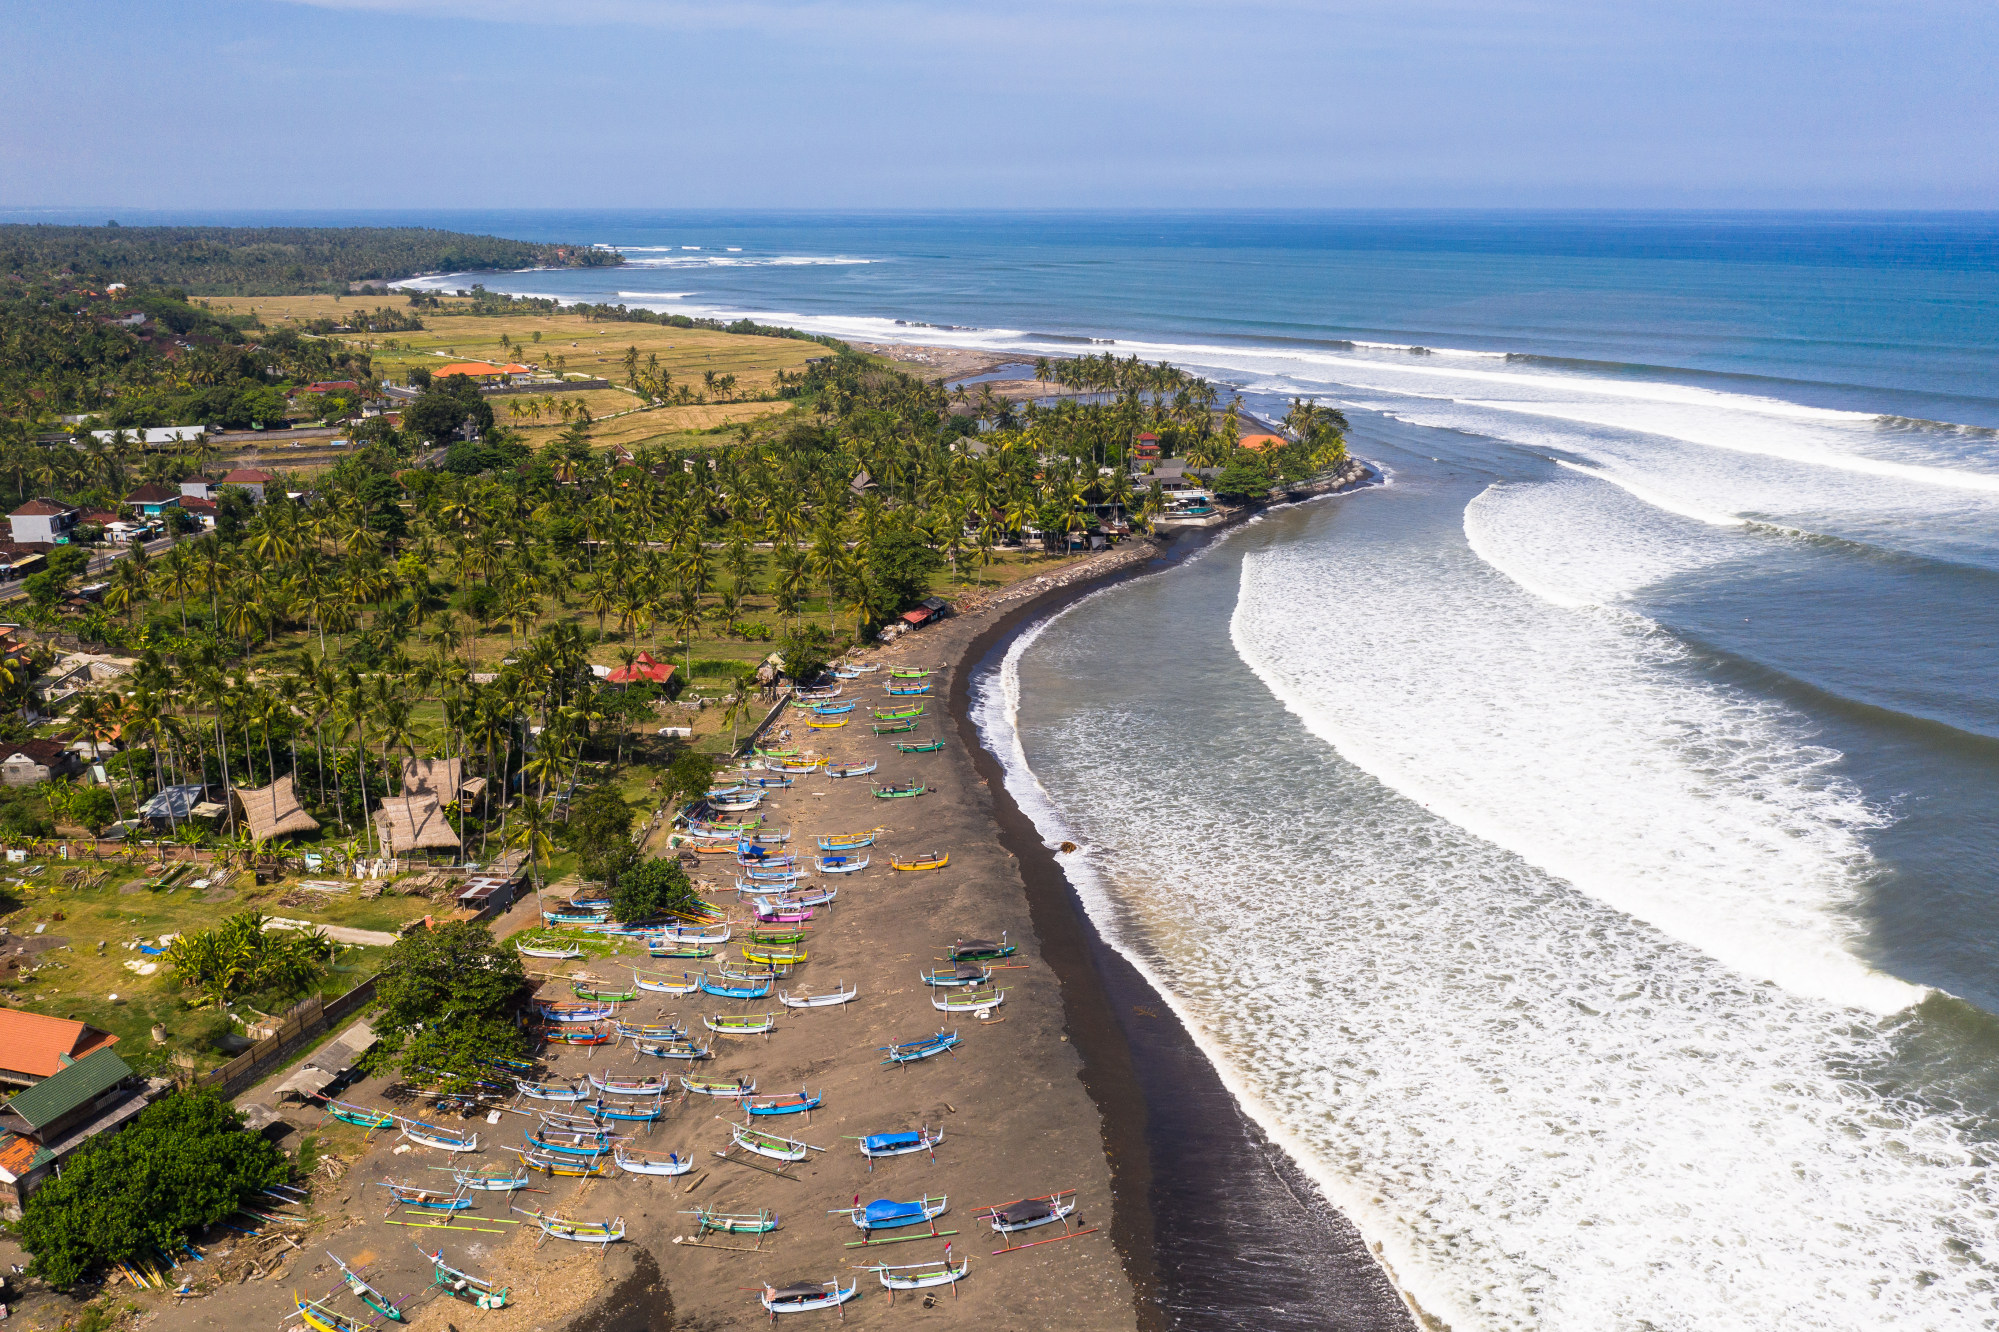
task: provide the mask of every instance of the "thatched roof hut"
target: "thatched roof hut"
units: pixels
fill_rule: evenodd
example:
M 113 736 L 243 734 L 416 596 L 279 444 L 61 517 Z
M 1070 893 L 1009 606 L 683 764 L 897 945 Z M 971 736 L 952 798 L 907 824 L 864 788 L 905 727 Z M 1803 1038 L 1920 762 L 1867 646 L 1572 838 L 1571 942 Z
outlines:
M 376 828 L 390 854 L 399 855 L 422 849 L 459 849 L 459 837 L 444 814 L 439 799 L 429 794 L 392 796 L 384 800 L 375 810 Z
M 232 795 L 253 838 L 261 839 L 279 838 L 317 830 L 321 826 L 303 808 L 295 793 L 292 776 L 287 775 L 262 788 L 232 787 Z
M 485 787 L 486 779 L 477 777 L 466 779 L 463 774 L 464 762 L 461 758 L 420 759 L 406 756 L 401 766 L 402 792 L 412 796 L 428 794 L 447 804 L 454 800 L 474 800 Z

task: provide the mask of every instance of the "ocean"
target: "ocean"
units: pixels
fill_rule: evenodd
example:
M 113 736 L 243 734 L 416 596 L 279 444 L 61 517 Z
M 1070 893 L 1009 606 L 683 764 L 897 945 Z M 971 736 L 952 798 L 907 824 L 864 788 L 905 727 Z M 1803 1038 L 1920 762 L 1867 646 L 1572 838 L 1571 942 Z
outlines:
M 1272 417 L 1296 394 L 1341 406 L 1382 485 L 1268 512 L 1162 573 L 1106 589 L 1018 638 L 984 684 L 977 719 L 1045 837 L 1083 846 L 1064 861 L 1097 927 L 1160 989 L 1253 1117 L 1356 1223 L 1414 1303 L 1456 1329 L 1979 1328 L 1999 1322 L 1999 1116 L 1999 219 L 1990 216 L 1381 214 L 785 216 L 435 215 L 437 225 L 619 245 L 634 262 L 619 270 L 486 276 L 488 287 L 782 322 L 839 335 L 1061 353 L 1094 345 L 1207 373 Z

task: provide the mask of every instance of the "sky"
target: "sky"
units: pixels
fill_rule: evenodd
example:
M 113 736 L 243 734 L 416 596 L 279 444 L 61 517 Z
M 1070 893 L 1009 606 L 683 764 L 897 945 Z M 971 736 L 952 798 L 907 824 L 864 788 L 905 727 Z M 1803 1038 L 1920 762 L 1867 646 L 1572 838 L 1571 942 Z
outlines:
M 540 207 L 760 208 L 1521 207 L 1984 209 L 1999 207 L 1999 99 L 1991 96 L 1999 10 L 1990 0 L 1434 0 L 545 0 L 0 0 L 10 59 L 0 98 L 0 208 L 309 209 Z

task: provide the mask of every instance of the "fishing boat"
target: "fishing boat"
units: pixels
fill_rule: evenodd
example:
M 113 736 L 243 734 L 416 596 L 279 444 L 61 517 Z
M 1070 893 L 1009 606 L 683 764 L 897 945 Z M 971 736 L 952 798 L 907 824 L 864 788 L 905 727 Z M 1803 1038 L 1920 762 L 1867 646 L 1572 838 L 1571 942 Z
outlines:
M 820 1283 L 794 1283 L 783 1286 L 765 1285 L 760 1295 L 760 1301 L 773 1320 L 781 1314 L 839 1308 L 858 1294 L 858 1280 L 843 1288 L 835 1281 Z
M 906 754 L 921 754 L 941 751 L 945 746 L 945 741 L 941 739 L 913 744 L 906 744 L 897 742 L 892 746 L 900 752 Z
M 768 977 L 757 983 L 734 983 L 722 977 L 713 977 L 704 974 L 700 982 L 700 987 L 703 992 L 719 997 L 739 999 L 761 999 L 771 994 L 772 982 Z
M 910 720 L 922 717 L 927 713 L 924 705 L 899 705 L 888 709 L 877 709 L 872 712 L 876 721 L 891 721 Z
M 864 763 L 857 762 L 829 765 L 826 769 L 826 775 L 830 778 L 847 778 L 867 775 L 876 771 L 879 761 L 869 761 Z
M 745 788 L 739 783 L 726 786 L 711 787 L 703 793 L 702 799 L 710 803 L 741 794 Z
M 566 1156 L 598 1156 L 609 1150 L 616 1136 L 605 1130 L 586 1131 L 552 1127 L 545 1122 L 543 1128 L 526 1130 L 523 1137 L 526 1145 L 537 1152 L 556 1153 Z
M 455 1153 L 471 1152 L 478 1150 L 478 1136 L 476 1132 L 469 1135 L 423 1122 L 398 1116 L 397 1120 L 402 1137 L 415 1144 Z
M 992 968 L 972 965 L 961 965 L 951 970 L 934 970 L 928 973 L 920 972 L 919 977 L 925 984 L 935 987 L 958 987 L 982 984 L 992 976 Z
M 631 1042 L 636 1053 L 665 1058 L 691 1060 L 698 1060 L 712 1057 L 711 1049 L 687 1039 L 655 1041 L 636 1039 Z
M 655 1097 L 663 1095 L 672 1089 L 665 1077 L 651 1078 L 592 1073 L 587 1075 L 591 1084 L 604 1094 L 628 1097 Z
M 761 897 L 785 895 L 803 887 L 808 879 L 801 873 L 787 878 L 750 880 L 737 879 L 734 883 L 734 888 L 740 898 L 746 896 Z
M 949 852 L 934 852 L 906 861 L 896 859 L 892 854 L 890 862 L 892 869 L 899 871 L 911 871 L 934 870 L 946 867 L 949 862 Z
M 557 1023 L 592 1023 L 611 1018 L 616 1009 L 608 1003 L 592 1002 L 539 1001 L 536 1005 L 537 1011 L 545 1021 Z
M 736 838 L 759 829 L 764 820 L 760 817 L 748 820 L 704 820 L 688 824 L 688 833 L 698 837 L 731 837 Z
M 488 1054 L 477 1056 L 478 1061 L 514 1074 L 531 1072 L 535 1066 L 535 1060 Z
M 699 974 L 682 972 L 680 980 L 672 981 L 646 976 L 634 969 L 633 975 L 636 988 L 651 992 L 677 996 L 692 994 L 699 986 Z
M 572 993 L 581 1000 L 609 1003 L 629 1002 L 637 997 L 635 989 L 614 990 L 609 989 L 594 981 L 572 981 Z
M 935 1218 L 948 1210 L 948 1199 L 946 1195 L 926 1196 L 915 1200 L 903 1201 L 880 1199 L 855 1207 L 843 1209 L 829 1209 L 829 1214 L 846 1215 L 863 1232 L 888 1229 L 899 1229 L 917 1225 L 932 1225 Z
M 294 1290 L 294 1300 L 300 1316 L 313 1332 L 370 1332 L 370 1324 L 347 1317 L 325 1307 L 321 1302 L 304 1299 Z
M 1016 946 L 1007 941 L 1007 935 L 1003 932 L 1000 941 L 973 939 L 961 939 L 955 942 L 948 951 L 948 959 L 955 962 L 975 962 L 990 961 L 1013 955 L 1016 951 Z
M 534 1220 L 545 1237 L 563 1239 L 581 1243 L 608 1244 L 624 1239 L 626 1231 L 625 1221 L 621 1216 L 602 1222 L 580 1222 L 545 1214 L 537 1210 L 514 1208 L 517 1212 Z
M 845 716 L 830 718 L 811 717 L 807 718 L 805 723 L 809 728 L 817 730 L 834 729 L 846 726 L 851 719 Z
M 723 1079 L 707 1079 L 682 1076 L 679 1080 L 683 1088 L 691 1094 L 699 1094 L 722 1099 L 735 1099 L 754 1092 L 757 1084 L 753 1079 L 747 1080 L 741 1078 Z
M 835 875 L 857 873 L 868 867 L 872 858 L 868 855 L 856 856 L 849 854 L 828 854 L 817 857 L 816 866 L 820 874 Z
M 807 1113 L 821 1107 L 823 1103 L 823 1091 L 816 1094 L 803 1090 L 799 1093 L 786 1093 L 764 1098 L 743 1098 L 742 1105 L 746 1112 L 753 1116 L 773 1116 L 796 1113 Z
M 605 1119 L 627 1122 L 655 1123 L 662 1117 L 665 1111 L 665 1102 L 656 1096 L 650 1106 L 637 1104 L 629 1105 L 612 1103 L 600 1099 L 593 1107 L 595 1114 Z
M 743 812 L 753 809 L 765 798 L 761 791 L 745 791 L 739 794 L 720 800 L 708 801 L 709 807 L 717 811 L 730 813 Z
M 821 1008 L 838 1006 L 849 1002 L 858 996 L 858 986 L 847 989 L 840 988 L 840 982 L 836 982 L 834 992 L 814 996 L 805 990 L 795 994 L 779 990 L 777 997 L 780 1003 L 791 1008 Z
M 795 748 L 778 749 L 764 748 L 760 747 L 753 750 L 753 754 L 757 757 L 766 759 L 777 758 L 781 759 L 795 757 L 799 751 Z
M 768 765 L 769 770 L 793 776 L 807 775 L 818 770 L 823 764 L 825 760 L 818 758 L 802 757 L 777 761 Z
M 889 677 L 893 679 L 925 679 L 934 674 L 937 668 L 894 667 L 889 670 Z
M 808 960 L 808 950 L 801 946 L 792 945 L 786 946 L 745 944 L 740 946 L 740 952 L 745 961 L 770 967 L 774 972 L 804 963 Z
M 747 943 L 760 945 L 785 946 L 804 944 L 806 938 L 806 931 L 798 927 L 772 928 L 753 923 L 744 936 Z
M 545 910 L 541 913 L 545 923 L 552 925 L 580 925 L 605 923 L 608 919 L 608 912 L 594 912 L 588 913 Z
M 843 685 L 833 685 L 802 689 L 793 695 L 794 700 L 800 702 L 816 702 L 840 696 L 843 692 Z
M 745 867 L 744 878 L 751 882 L 762 882 L 767 884 L 795 882 L 802 878 L 805 872 L 799 868 L 795 862 L 788 861 L 774 862 L 765 867 Z
M 933 1133 L 926 1127 L 920 1130 L 864 1136 L 859 1141 L 860 1152 L 869 1160 L 870 1171 L 873 1160 L 920 1153 L 929 1154 L 934 1162 L 934 1147 L 945 1138 L 941 1129 Z
M 874 787 L 874 795 L 878 798 L 886 799 L 915 797 L 924 794 L 927 789 L 923 784 L 912 783 L 893 783 Z
M 789 842 L 793 834 L 788 830 L 756 830 L 741 839 L 762 846 L 780 846 Z
M 825 852 L 853 851 L 863 849 L 873 845 L 878 835 L 886 829 L 876 828 L 862 832 L 817 838 L 818 849 Z
M 450 1295 L 483 1310 L 499 1309 L 507 1305 L 511 1288 L 497 1287 L 490 1282 L 474 1276 L 447 1263 L 441 1249 L 429 1254 L 416 1245 L 418 1252 L 433 1264 L 433 1285 Z
M 995 1232 L 1007 1234 L 1065 1221 L 1076 1209 L 1076 1193 L 1072 1191 L 1059 1191 L 1053 1194 L 983 1209 L 978 1215 L 983 1219 L 989 1219 Z
M 759 1156 L 784 1162 L 803 1161 L 811 1150 L 817 1150 L 809 1144 L 756 1129 L 747 1124 L 730 1124 L 733 1144 Z
M 641 1038 L 655 1040 L 666 1040 L 684 1038 L 687 1034 L 686 1028 L 674 1023 L 630 1023 L 618 1022 L 614 1024 L 619 1036 L 626 1038 Z
M 892 697 L 904 697 L 928 695 L 931 691 L 931 686 L 927 683 L 899 687 L 894 685 L 885 686 L 884 693 Z
M 814 913 L 811 909 L 799 907 L 777 905 L 759 897 L 756 918 L 759 922 L 781 924 L 801 924 L 811 920 Z
M 462 1196 L 462 1192 L 447 1193 L 384 1180 L 379 1186 L 389 1190 L 394 1203 L 423 1210 L 449 1212 L 467 1210 L 473 1206 L 473 1200 Z
M 653 1176 L 676 1176 L 688 1173 L 693 1167 L 693 1157 L 682 1158 L 676 1153 L 659 1154 L 630 1151 L 621 1145 L 615 1149 L 613 1156 L 616 1165 L 626 1173 Z
M 328 1099 L 325 1104 L 325 1113 L 338 1120 L 370 1130 L 389 1128 L 395 1124 L 396 1118 L 392 1113 L 359 1105 Z
M 615 1030 L 611 1025 L 598 1024 L 589 1026 L 567 1025 L 542 1026 L 533 1030 L 545 1041 L 551 1043 L 584 1046 L 608 1045 L 615 1037 Z
M 783 789 L 788 788 L 795 784 L 795 778 L 785 774 L 767 774 L 749 779 L 749 785 L 761 790 Z
M 329 1250 L 323 1250 L 336 1266 L 349 1289 L 359 1300 L 377 1313 L 396 1322 L 407 1322 L 406 1317 L 397 1306 Z
M 570 944 L 558 947 L 547 944 L 532 944 L 524 942 L 516 942 L 516 951 L 523 956 L 541 959 L 558 960 L 581 958 L 584 954 L 580 947 Z
M 709 1031 L 722 1035 L 737 1036 L 767 1035 L 776 1028 L 776 1013 L 765 1013 L 739 1016 L 717 1015 L 711 1017 L 703 1016 L 703 1023 Z
M 924 1263 L 891 1266 L 883 1264 L 863 1269 L 875 1272 L 889 1292 L 892 1305 L 895 1292 L 925 1289 L 951 1285 L 955 1296 L 955 1284 L 969 1274 L 969 1256 L 958 1259 L 955 1263 L 949 1258 L 939 1259 Z
M 815 715 L 824 716 L 844 715 L 853 711 L 857 706 L 857 702 L 851 701 L 843 704 L 821 703 L 811 705 L 810 709 Z
M 492 1192 L 511 1192 L 527 1186 L 528 1178 L 526 1174 L 516 1174 L 509 1169 L 496 1174 L 489 1167 L 486 1171 L 474 1172 L 459 1170 L 453 1172 L 454 1181 L 463 1189 Z
M 586 1156 L 561 1155 L 519 1148 L 516 1154 L 522 1165 L 540 1172 L 546 1177 L 591 1178 L 609 1177 L 615 1173 L 612 1167 L 601 1154 Z
M 876 724 L 872 726 L 873 733 L 877 736 L 912 732 L 917 729 L 918 722 L 912 719 L 888 724 Z
M 714 947 L 679 945 L 648 945 L 648 954 L 655 958 L 665 960 L 703 960 L 713 957 L 717 951 Z
M 947 1012 L 979 1012 L 999 1007 L 1004 1001 L 1007 990 L 998 988 L 987 990 L 976 989 L 932 995 L 933 1008 Z
M 732 1214 L 720 1213 L 704 1207 L 680 1213 L 697 1217 L 698 1233 L 765 1234 L 779 1227 L 779 1216 L 766 1208 L 753 1213 Z
M 726 924 L 713 927 L 701 927 L 676 925 L 667 927 L 654 936 L 669 942 L 688 944 L 718 944 L 728 942 L 731 936 L 731 927 Z
M 806 889 L 782 895 L 757 896 L 756 903 L 760 911 L 766 908 L 777 911 L 797 910 L 830 905 L 837 898 L 838 888 L 823 887 L 816 889 Z
M 956 1031 L 941 1031 L 933 1036 L 880 1048 L 889 1057 L 882 1062 L 902 1065 L 926 1059 L 952 1050 L 961 1041 Z

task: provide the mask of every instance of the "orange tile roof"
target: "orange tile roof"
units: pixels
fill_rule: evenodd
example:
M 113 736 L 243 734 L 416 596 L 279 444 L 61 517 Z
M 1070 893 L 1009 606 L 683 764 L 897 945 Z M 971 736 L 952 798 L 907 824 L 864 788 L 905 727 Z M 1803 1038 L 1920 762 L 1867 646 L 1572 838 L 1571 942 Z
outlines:
M 1254 434 L 1242 436 L 1239 442 L 1242 447 L 1255 451 L 1268 447 L 1281 447 L 1288 443 L 1282 436 L 1267 434 Z
M 31 1139 L 13 1134 L 0 1135 L 0 1169 L 18 1180 L 29 1173 L 41 1148 L 40 1144 Z
M 96 1049 L 116 1043 L 118 1038 L 78 1021 L 55 1018 L 11 1008 L 0 1008 L 0 1066 L 38 1078 L 51 1076 L 65 1066 L 59 1056 L 66 1055 L 77 1060 Z
M 468 363 L 452 363 L 432 372 L 433 379 L 446 376 L 463 375 L 474 377 L 484 377 L 505 374 L 522 374 L 529 373 L 529 367 L 512 363 L 502 366 L 496 366 L 491 364 L 466 362 Z

